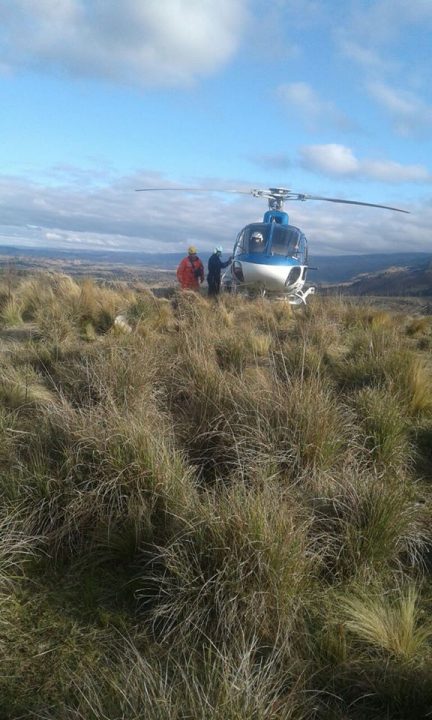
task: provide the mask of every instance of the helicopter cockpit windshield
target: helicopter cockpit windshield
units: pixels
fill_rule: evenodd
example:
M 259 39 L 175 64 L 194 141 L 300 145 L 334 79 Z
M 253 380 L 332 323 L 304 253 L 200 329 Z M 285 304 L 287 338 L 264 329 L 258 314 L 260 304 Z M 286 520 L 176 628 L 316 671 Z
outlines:
M 275 223 L 269 224 L 257 223 L 246 226 L 239 235 L 234 250 L 234 257 L 245 254 L 257 255 L 265 253 L 274 256 L 293 258 L 298 259 L 302 264 L 306 259 L 306 239 L 302 232 L 297 228 L 293 226 L 285 226 Z
M 247 253 L 255 254 L 264 253 L 266 250 L 270 229 L 269 225 L 259 223 L 246 226 L 238 237 L 235 248 L 234 253 L 236 255 Z
M 274 225 L 273 228 L 271 248 L 271 254 L 274 255 L 299 258 L 305 252 L 305 240 L 304 236 L 297 228 L 290 226 L 286 226 Z

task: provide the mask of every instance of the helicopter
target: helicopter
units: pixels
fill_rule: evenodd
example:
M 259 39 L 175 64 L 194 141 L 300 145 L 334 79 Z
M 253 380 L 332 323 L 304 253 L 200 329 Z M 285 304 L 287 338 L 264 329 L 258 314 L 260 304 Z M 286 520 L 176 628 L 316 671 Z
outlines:
M 238 234 L 234 244 L 231 264 L 222 277 L 221 284 L 226 291 L 237 292 L 242 290 L 263 295 L 276 293 L 281 294 L 292 305 L 306 304 L 307 298 L 315 292 L 315 286 L 305 288 L 308 266 L 308 243 L 305 235 L 300 229 L 290 224 L 288 215 L 283 209 L 285 201 L 298 201 L 315 200 L 380 208 L 405 213 L 409 211 L 389 206 L 358 201 L 324 197 L 301 193 L 285 188 L 276 188 L 244 190 L 214 190 L 198 188 L 140 188 L 136 192 L 164 191 L 168 190 L 188 192 L 216 192 L 242 194 L 247 194 L 268 200 L 268 209 L 264 214 L 262 222 L 256 222 L 246 225 Z

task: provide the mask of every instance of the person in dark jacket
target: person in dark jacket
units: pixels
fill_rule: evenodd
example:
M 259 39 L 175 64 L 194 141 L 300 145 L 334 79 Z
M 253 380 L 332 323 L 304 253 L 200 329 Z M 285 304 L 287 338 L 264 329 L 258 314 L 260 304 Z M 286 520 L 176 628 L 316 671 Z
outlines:
M 210 257 L 208 263 L 208 273 L 207 277 L 208 285 L 208 296 L 219 296 L 221 280 L 221 270 L 229 266 L 232 260 L 231 256 L 226 262 L 222 262 L 221 255 L 223 250 L 221 246 L 215 248 L 213 253 Z

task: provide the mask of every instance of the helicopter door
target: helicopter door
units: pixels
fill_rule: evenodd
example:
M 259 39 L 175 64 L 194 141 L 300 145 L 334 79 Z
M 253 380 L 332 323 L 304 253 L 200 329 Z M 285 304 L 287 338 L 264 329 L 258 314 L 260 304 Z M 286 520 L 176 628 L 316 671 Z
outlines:
M 299 240 L 299 249 L 298 254 L 297 256 L 301 265 L 307 264 L 307 244 L 305 236 L 302 233 Z
M 244 247 L 244 231 L 241 231 L 238 235 L 235 242 L 233 250 L 233 255 L 234 257 L 238 255 L 242 254 L 245 252 Z

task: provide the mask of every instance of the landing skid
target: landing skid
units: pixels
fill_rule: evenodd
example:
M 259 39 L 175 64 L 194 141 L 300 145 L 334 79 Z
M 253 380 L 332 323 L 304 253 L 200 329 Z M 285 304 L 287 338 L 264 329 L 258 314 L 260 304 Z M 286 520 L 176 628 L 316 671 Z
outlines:
M 309 295 L 315 294 L 315 287 L 311 287 L 304 291 L 298 290 L 294 293 L 288 294 L 286 297 L 290 305 L 296 305 L 306 304 L 306 300 Z
M 244 294 L 248 297 L 265 297 L 282 300 L 288 302 L 290 305 L 299 306 L 303 304 L 306 305 L 306 301 L 309 295 L 315 294 L 315 287 L 309 287 L 306 291 L 299 290 L 281 295 L 277 295 L 273 292 L 268 292 L 265 288 L 261 288 L 254 291 L 249 290 L 234 283 L 231 285 L 226 285 L 224 288 L 225 292 Z

